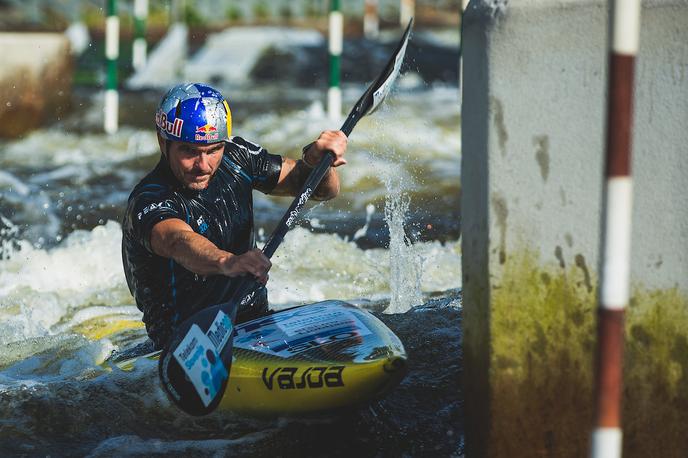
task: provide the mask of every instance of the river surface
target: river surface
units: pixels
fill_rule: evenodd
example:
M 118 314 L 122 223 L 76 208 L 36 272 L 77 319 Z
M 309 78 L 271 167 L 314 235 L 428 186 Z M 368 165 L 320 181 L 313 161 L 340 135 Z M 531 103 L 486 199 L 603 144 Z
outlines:
M 350 137 L 347 166 L 340 169 L 343 190 L 337 200 L 310 206 L 299 226 L 290 232 L 274 257 L 269 285 L 271 306 L 276 309 L 326 299 L 346 299 L 376 312 L 403 341 L 409 355 L 410 373 L 399 387 L 382 400 L 357 410 L 299 418 L 249 418 L 223 412 L 198 419 L 181 414 L 166 398 L 159 385 L 155 364 L 143 364 L 133 372 L 111 371 L 103 363 L 111 353 L 145 340 L 141 317 L 126 286 L 121 261 L 121 221 L 128 193 L 159 158 L 152 115 L 162 90 L 152 89 L 122 93 L 122 129 L 110 136 L 101 133 L 102 96 L 92 89 L 76 88 L 71 115 L 23 138 L 0 143 L 0 453 L 4 456 L 320 456 L 457 456 L 463 453 L 461 374 L 461 289 L 459 205 L 460 147 L 458 89 L 442 80 L 428 81 L 411 69 L 379 111 L 361 121 Z M 340 123 L 325 117 L 323 89 L 255 78 L 240 85 L 218 81 L 233 110 L 234 133 L 263 145 L 271 152 L 299 157 L 301 148 L 325 129 L 338 128 Z M 267 238 L 291 200 L 255 194 L 255 220 L 262 241 Z M 344 107 L 351 107 L 365 87 L 362 80 L 344 85 Z

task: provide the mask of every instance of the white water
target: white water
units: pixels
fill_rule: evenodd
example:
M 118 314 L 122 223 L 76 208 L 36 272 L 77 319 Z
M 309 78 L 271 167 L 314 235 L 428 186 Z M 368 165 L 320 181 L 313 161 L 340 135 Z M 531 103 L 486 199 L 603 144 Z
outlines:
M 51 349 L 89 347 L 79 335 L 86 325 L 141 319 L 124 281 L 121 264 L 119 223 L 108 220 L 113 212 L 123 207 L 126 195 L 145 171 L 137 161 L 143 159 L 151 165 L 159 153 L 154 131 L 125 127 L 111 136 L 100 134 L 102 99 L 98 94 L 91 106 L 70 123 L 86 133 L 70 132 L 60 125 L 32 133 L 22 140 L 0 145 L 0 312 L 0 343 L 10 350 L 0 356 L 0 366 Z M 352 237 L 356 241 L 367 234 L 373 218 L 383 214 L 391 235 L 388 248 L 361 249 L 353 242 L 334 234 L 315 234 L 301 228 L 293 230 L 275 255 L 270 284 L 270 299 L 274 307 L 332 298 L 359 300 L 390 299 L 389 312 L 402 312 L 423 301 L 422 293 L 461 287 L 459 242 L 443 245 L 438 242 L 415 243 L 408 236 L 408 219 L 417 193 L 430 192 L 439 195 L 458 188 L 459 173 L 458 94 L 456 88 L 425 87 L 416 74 L 401 77 L 398 91 L 390 95 L 380 111 L 360 121 L 349 141 L 348 165 L 340 170 L 343 191 L 339 198 L 317 207 L 318 212 L 346 219 L 357 217 L 363 222 Z M 233 28 L 210 36 L 203 47 L 187 63 L 177 57 L 186 55 L 187 29 L 177 24 L 150 54 L 147 66 L 128 81 L 130 87 L 169 87 L 181 78 L 204 81 L 220 78 L 225 88 L 242 86 L 259 56 L 269 47 L 321 46 L 324 37 L 316 31 L 279 28 Z M 248 117 L 234 112 L 234 133 L 259 142 L 272 152 L 298 157 L 301 147 L 323 130 L 340 128 L 325 116 L 321 97 L 302 109 L 286 113 L 272 106 L 269 90 L 251 95 L 266 101 L 264 113 Z M 364 87 L 344 85 L 344 106 L 352 106 Z M 271 201 L 256 195 L 257 204 L 281 208 L 289 204 L 284 198 Z M 112 347 L 107 337 L 94 345 L 104 350 Z M 312 227 L 324 227 L 316 216 L 308 215 Z M 97 220 L 83 224 L 90 212 Z M 84 226 L 89 230 L 72 230 Z M 233 100 L 231 89 L 226 95 Z
M 385 184 L 389 192 L 385 207 L 385 218 L 390 230 L 389 256 L 390 270 L 390 284 L 391 296 L 390 303 L 386 311 L 390 313 L 399 313 L 406 312 L 414 306 L 422 304 L 422 270 L 423 256 L 420 245 L 414 245 L 405 233 L 404 227 L 406 222 L 405 218 L 409 208 L 410 199 L 405 190 L 403 179 L 393 175 L 386 177 Z
M 121 216 L 128 192 L 155 163 L 159 154 L 152 119 L 148 128 L 127 126 L 127 114 L 139 109 L 136 100 L 123 102 L 123 127 L 116 135 L 102 135 L 102 95 L 96 95 L 89 106 L 57 124 L 14 142 L 0 142 L 0 348 L 0 393 L 3 423 L 0 448 L 11 446 L 29 456 L 72 453 L 92 456 L 133 455 L 224 455 L 228 449 L 256 450 L 257 456 L 271 444 L 299 442 L 292 431 L 312 431 L 311 425 L 292 428 L 285 419 L 247 427 L 247 419 L 232 423 L 231 415 L 218 414 L 198 420 L 177 414 L 156 382 L 156 362 L 142 360 L 131 374 L 116 370 L 100 378 L 110 368 L 100 363 L 117 348 L 126 348 L 145 337 L 140 314 L 128 290 L 121 265 Z M 436 297 L 458 297 L 448 289 L 461 288 L 460 251 L 456 227 L 446 223 L 458 211 L 443 204 L 456 201 L 460 169 L 459 107 L 457 89 L 426 85 L 416 73 L 404 74 L 381 110 L 360 122 L 349 141 L 348 165 L 340 170 L 343 191 L 337 199 L 318 205 L 305 216 L 311 227 L 331 233 L 315 233 L 300 227 L 290 232 L 275 255 L 269 283 L 271 305 L 276 308 L 325 299 L 345 299 L 363 306 L 381 299 L 390 303 L 387 312 L 402 312 L 429 299 L 425 293 L 438 293 Z M 300 157 L 300 147 L 315 138 L 321 130 L 341 127 L 326 118 L 323 107 L 325 93 L 303 88 L 296 96 L 268 83 L 254 89 L 245 77 L 265 47 L 303 45 L 323 39 L 311 31 L 264 34 L 252 29 L 250 47 L 239 30 L 224 32 L 211 38 L 188 66 L 177 57 L 185 54 L 186 30 L 175 29 L 150 56 L 148 69 L 133 79 L 140 86 L 168 87 L 183 78 L 207 81 L 216 76 L 230 101 L 251 106 L 251 113 L 233 109 L 235 134 L 260 143 L 274 153 Z M 272 225 L 290 200 L 255 195 L 255 208 L 260 224 Z M 365 87 L 344 83 L 344 107 L 351 107 Z M 390 320 L 415 325 L 419 314 L 410 313 Z M 424 380 L 414 377 L 410 384 L 418 395 L 426 391 Z M 382 216 L 389 227 L 390 243 L 384 247 L 381 233 Z M 455 337 L 438 322 L 439 334 Z M 432 353 L 424 363 L 439 365 Z M 341 434 L 341 425 L 332 427 L 334 438 Z M 430 230 L 441 219 L 446 229 Z M 448 307 L 461 307 L 458 298 Z M 412 421 L 402 427 L 413 432 Z M 438 418 L 450 411 L 444 406 Z
M 322 44 L 324 40 L 321 34 L 315 30 L 301 30 L 282 27 L 238 27 L 227 29 L 219 33 L 210 35 L 202 49 L 191 58 L 185 70 L 185 78 L 190 81 L 215 81 L 219 79 L 226 85 L 240 85 L 250 82 L 249 77 L 254 66 L 258 59 L 268 48 L 285 49 L 294 49 L 301 46 L 317 46 Z
M 144 66 L 127 80 L 126 84 L 128 88 L 137 89 L 152 87 L 164 89 L 170 87 L 179 82 L 180 78 L 183 79 L 185 66 L 185 57 L 187 53 L 188 29 L 183 23 L 176 23 L 171 26 L 168 32 L 152 51 L 149 55 Z
M 19 248 L 12 249 L 8 259 L 0 260 L 0 345 L 5 346 L 34 339 L 33 348 L 42 351 L 41 338 L 48 347 L 55 343 L 47 338 L 71 334 L 81 324 L 96 319 L 105 320 L 113 316 L 123 319 L 139 320 L 141 315 L 135 307 L 125 282 L 120 253 L 121 229 L 118 223 L 111 221 L 90 231 L 76 231 L 53 249 L 39 249 L 26 242 L 19 242 Z M 334 298 L 345 299 L 396 297 L 405 304 L 415 305 L 421 302 L 418 290 L 411 302 L 397 290 L 409 277 L 417 279 L 418 286 L 427 292 L 460 287 L 460 260 L 458 243 L 443 245 L 437 242 L 415 244 L 412 251 L 402 248 L 394 251 L 383 249 L 362 250 L 353 243 L 332 234 L 313 234 L 301 227 L 290 232 L 274 257 L 269 284 L 271 302 L 276 309 L 295 303 L 302 303 Z M 3 352 L 3 361 L 7 362 L 31 352 L 17 345 L 15 356 Z M 420 275 L 418 261 L 422 257 L 425 268 Z
M 102 216 L 99 224 L 86 230 L 70 231 L 60 227 L 63 217 L 82 222 L 88 211 L 100 212 L 123 207 L 126 195 L 159 154 L 153 130 L 126 128 L 114 135 L 68 132 L 55 127 L 34 132 L 24 139 L 2 145 L 0 183 L 0 345 L 7 349 L 0 358 L 0 366 L 43 352 L 65 351 L 91 345 L 79 335 L 85 330 L 121 321 L 139 322 L 141 316 L 127 288 L 121 264 L 119 223 Z M 390 247 L 365 250 L 336 234 L 314 234 L 300 227 L 290 232 L 274 258 L 269 285 L 271 302 L 275 308 L 325 299 L 364 300 L 390 299 L 389 312 L 401 312 L 423 302 L 422 293 L 461 287 L 459 242 L 416 242 L 407 238 L 408 213 L 418 192 L 442 193 L 457 186 L 459 170 L 458 106 L 441 102 L 458 97 L 455 89 L 436 88 L 428 91 L 396 93 L 379 112 L 361 121 L 349 141 L 348 165 L 340 169 L 342 196 L 317 206 L 318 214 L 335 215 L 345 220 L 356 217 L 360 224 L 350 232 L 355 239 L 366 235 L 372 218 L 383 214 L 390 229 Z M 260 142 L 271 151 L 298 157 L 300 147 L 327 128 L 337 128 L 326 117 L 318 100 L 300 111 L 282 113 L 271 111 L 247 118 L 237 117 L 236 133 Z M 256 200 L 277 209 L 286 208 L 290 200 L 282 198 L 271 201 L 256 192 Z M 114 346 L 107 336 L 88 352 L 93 356 Z M 315 215 L 308 214 L 312 227 L 323 227 Z M 352 103 L 359 91 L 350 90 L 344 97 Z M 96 115 L 90 111 L 81 114 L 87 118 Z M 76 353 L 71 360 L 83 361 Z M 143 157 L 148 166 L 137 163 Z

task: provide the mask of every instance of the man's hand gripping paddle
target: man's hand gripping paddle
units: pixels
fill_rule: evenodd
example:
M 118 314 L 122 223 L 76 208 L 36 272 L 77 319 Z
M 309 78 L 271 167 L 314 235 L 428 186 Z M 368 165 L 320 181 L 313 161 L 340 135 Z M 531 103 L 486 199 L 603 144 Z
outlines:
M 234 322 L 239 305 L 251 302 L 256 289 L 256 281 L 253 277 L 245 276 L 236 291 L 228 302 L 209 307 L 195 314 L 178 326 L 163 351 L 159 360 L 159 374 L 162 385 L 171 400 L 182 410 L 189 414 L 198 416 L 210 413 L 218 406 L 226 388 L 232 361 Z M 341 129 L 348 136 L 361 118 L 375 110 L 386 96 L 400 72 L 413 22 L 411 18 L 401 40 L 382 73 L 367 89 L 352 109 Z M 270 259 L 288 231 L 294 226 L 299 214 L 315 189 L 328 171 L 334 160 L 334 154 L 326 154 L 309 176 L 299 194 L 293 201 L 263 249 L 263 253 Z

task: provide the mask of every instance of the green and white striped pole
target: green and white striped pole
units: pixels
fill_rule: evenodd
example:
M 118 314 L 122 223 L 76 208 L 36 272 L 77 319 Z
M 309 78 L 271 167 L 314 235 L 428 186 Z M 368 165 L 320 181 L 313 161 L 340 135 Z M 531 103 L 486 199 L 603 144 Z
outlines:
M 106 70 L 106 83 L 104 113 L 104 131 L 109 134 L 115 133 L 118 129 L 118 113 L 117 70 L 117 64 L 119 53 L 119 19 L 117 15 L 117 0 L 107 0 L 105 42 Z
M 132 50 L 132 63 L 134 70 L 140 70 L 145 65 L 147 54 L 147 45 L 145 35 L 146 22 L 148 14 L 148 0 L 135 0 L 134 5 L 134 38 Z
M 341 11 L 340 0 L 330 0 L 329 27 L 329 78 L 328 101 L 328 117 L 333 120 L 337 120 L 341 118 L 341 107 L 342 105 L 340 83 L 341 56 L 343 45 L 343 17 Z

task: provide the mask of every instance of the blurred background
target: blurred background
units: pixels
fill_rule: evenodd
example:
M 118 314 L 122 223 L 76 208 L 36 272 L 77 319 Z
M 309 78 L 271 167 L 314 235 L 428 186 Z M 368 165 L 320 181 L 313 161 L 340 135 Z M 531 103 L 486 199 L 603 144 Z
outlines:
M 180 82 L 206 82 L 218 88 L 228 100 L 233 114 L 233 133 L 260 144 L 271 152 L 294 157 L 323 130 L 339 128 L 349 109 L 383 68 L 412 15 L 416 21 L 400 79 L 380 109 L 360 122 L 350 137 L 347 166 L 341 169 L 342 192 L 336 200 L 312 206 L 275 254 L 269 287 L 273 309 L 326 299 L 344 299 L 373 310 L 399 314 L 421 308 L 434 318 L 419 321 L 417 315 L 399 315 L 400 337 L 413 349 L 413 335 L 424 330 L 441 343 L 422 358 L 432 378 L 410 378 L 402 391 L 406 405 L 416 405 L 415 412 L 393 411 L 391 436 L 384 424 L 367 428 L 360 450 L 373 451 L 376 433 L 386 435 L 387 446 L 406 454 L 436 446 L 448 453 L 456 452 L 460 435 L 458 379 L 459 370 L 460 222 L 459 2 L 446 0 L 279 0 L 173 0 L 169 1 L 111 0 L 0 0 L 0 307 L 0 411 L 9 425 L 0 432 L 0 445 L 17 455 L 58 450 L 56 455 L 150 451 L 152 445 L 139 437 L 172 440 L 161 452 L 184 455 L 191 445 L 169 445 L 192 437 L 213 438 L 218 429 L 205 424 L 177 425 L 171 439 L 151 425 L 175 410 L 156 386 L 154 366 L 142 367 L 140 374 L 100 376 L 106 371 L 100 364 L 112 352 L 145 340 L 140 314 L 127 288 L 121 264 L 121 221 L 130 190 L 159 160 L 154 123 L 155 108 L 166 89 Z M 291 201 L 255 193 L 255 219 L 262 244 Z M 294 434 L 294 424 L 250 425 L 242 421 L 232 426 L 245 433 L 274 428 L 273 441 L 252 451 L 284 447 L 278 438 Z M 336 6 L 341 17 L 341 57 L 331 52 L 331 12 Z M 440 380 L 446 389 L 429 403 L 425 386 Z M 422 425 L 427 429 L 400 440 L 396 434 Z M 215 453 L 212 440 L 194 451 L 201 455 Z M 324 428 L 323 437 L 331 439 L 337 430 Z M 144 406 L 141 414 L 128 412 L 132 405 Z M 104 407 L 103 396 L 118 400 Z M 132 427 L 141 441 L 131 440 Z

